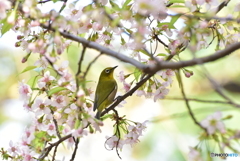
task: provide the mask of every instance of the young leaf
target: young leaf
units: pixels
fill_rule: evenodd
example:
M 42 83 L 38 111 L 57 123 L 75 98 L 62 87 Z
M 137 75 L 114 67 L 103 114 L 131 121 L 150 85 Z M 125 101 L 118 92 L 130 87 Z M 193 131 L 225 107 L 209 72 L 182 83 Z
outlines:
M 182 88 L 181 83 L 182 85 L 181 80 L 181 79 L 179 71 L 175 71 L 176 76 L 179 86 L 179 88 Z
M 111 0 L 109 1 L 114 10 L 119 11 L 121 11 L 120 7 L 114 2 Z
M 127 8 L 127 5 L 133 0 L 126 0 L 123 5 L 122 7 L 124 10 L 126 6 Z
M 24 73 L 31 70 L 35 69 L 37 66 L 29 66 L 25 68 L 20 74 Z
M 185 3 L 185 0 L 169 0 L 169 3 Z
M 134 72 L 134 76 L 136 80 L 137 81 L 138 81 L 141 74 L 141 71 L 137 68 L 135 68 Z
M 38 78 L 38 76 L 34 76 L 36 77 L 32 77 L 27 83 L 31 88 L 34 88 L 37 82 Z
M 67 88 L 63 87 L 56 87 L 52 89 L 48 92 L 48 96 L 50 96 L 56 93 L 64 90 L 69 90 Z

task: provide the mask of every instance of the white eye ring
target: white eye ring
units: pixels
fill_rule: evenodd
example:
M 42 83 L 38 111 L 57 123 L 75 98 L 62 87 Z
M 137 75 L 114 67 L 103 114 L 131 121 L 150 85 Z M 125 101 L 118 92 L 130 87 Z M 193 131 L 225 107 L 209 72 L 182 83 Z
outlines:
M 108 69 L 106 69 L 105 72 L 108 73 L 111 71 Z

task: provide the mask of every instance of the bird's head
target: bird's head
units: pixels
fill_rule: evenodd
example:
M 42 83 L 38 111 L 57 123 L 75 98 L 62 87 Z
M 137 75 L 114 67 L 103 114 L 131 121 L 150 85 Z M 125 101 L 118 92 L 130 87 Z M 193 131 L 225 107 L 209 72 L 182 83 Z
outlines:
M 118 67 L 119 66 L 114 66 L 116 67 L 108 67 L 106 68 L 101 72 L 100 79 L 114 79 L 113 75 L 114 69 Z

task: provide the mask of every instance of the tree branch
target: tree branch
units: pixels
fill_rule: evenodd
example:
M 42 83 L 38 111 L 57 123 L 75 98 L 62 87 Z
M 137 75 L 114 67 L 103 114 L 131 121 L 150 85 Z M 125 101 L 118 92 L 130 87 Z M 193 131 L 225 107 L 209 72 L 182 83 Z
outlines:
M 193 113 L 188 100 L 185 93 L 183 83 L 182 82 L 181 73 L 179 73 L 180 79 L 179 83 L 180 85 L 181 92 L 185 101 L 188 112 L 190 116 L 194 122 L 194 123 L 207 132 L 207 130 L 199 123 L 195 117 L 194 113 Z
M 135 85 L 135 87 L 134 87 L 125 94 L 123 96 L 119 96 L 117 97 L 115 102 L 107 108 L 101 113 L 101 116 L 105 115 L 107 113 L 112 110 L 122 101 L 126 98 L 130 96 L 140 87 L 155 74 L 150 74 L 148 75 Z
M 79 142 L 79 138 L 77 138 L 75 142 L 75 146 L 74 151 L 70 160 L 70 161 L 74 161 L 74 157 L 75 158 L 78 147 Z
M 199 99 L 191 98 L 187 98 L 188 101 L 192 101 L 204 103 L 208 103 L 219 104 L 223 104 L 234 105 L 235 107 L 235 104 L 234 103 L 230 101 L 226 101 L 212 100 L 207 100 Z M 174 97 L 165 97 L 165 100 L 175 100 L 184 101 L 185 99 L 184 98 Z
M 159 61 L 154 64 L 148 65 L 146 65 L 136 60 L 125 55 L 112 50 L 97 43 L 90 41 L 87 40 L 81 37 L 76 36 L 66 32 L 59 31 L 60 34 L 64 37 L 71 40 L 81 43 L 87 47 L 92 48 L 99 51 L 100 52 L 112 57 L 116 58 L 124 62 L 129 63 L 146 73 L 155 73 L 160 70 L 165 69 L 179 69 L 184 67 L 193 66 L 199 64 L 203 64 L 205 63 L 214 61 L 224 57 L 230 54 L 234 51 L 240 48 L 240 42 L 235 43 L 230 45 L 224 49 L 216 52 L 213 54 L 204 57 L 191 59 L 191 60 L 175 62 L 169 62 Z M 55 32 L 55 29 L 52 28 L 42 24 L 41 26 L 44 28 L 48 29 Z
M 71 135 L 73 134 L 68 134 L 70 135 L 67 135 L 63 137 L 56 142 L 49 145 L 48 147 L 44 148 L 43 152 L 42 153 L 39 157 L 38 160 L 43 160 L 49 153 L 54 146 L 57 146 L 64 141 L 73 136 Z

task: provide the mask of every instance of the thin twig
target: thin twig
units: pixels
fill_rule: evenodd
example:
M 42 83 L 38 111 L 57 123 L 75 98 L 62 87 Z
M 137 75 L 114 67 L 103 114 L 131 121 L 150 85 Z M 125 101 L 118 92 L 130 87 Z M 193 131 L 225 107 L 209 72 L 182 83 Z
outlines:
M 115 134 L 118 138 L 118 140 L 116 146 L 116 152 L 119 158 L 122 159 L 119 153 L 118 148 L 120 142 L 121 136 L 121 135 L 119 127 L 119 118 L 120 120 L 117 110 L 113 109 L 114 112 L 116 116 L 116 127 L 117 125 L 116 129 L 116 133 Z M 117 134 L 118 132 L 118 136 Z
M 88 65 L 85 72 L 84 73 L 83 78 L 85 78 L 90 69 L 90 68 L 95 61 L 103 54 L 101 53 L 93 59 Z
M 77 90 L 76 90 L 78 93 L 79 89 L 79 80 L 80 78 L 79 77 L 82 71 L 81 68 L 82 70 L 82 64 L 84 57 L 86 49 L 86 47 L 84 44 L 83 47 L 82 51 L 78 64 L 78 70 L 76 74 L 75 73 L 76 85 Z
M 84 44 L 83 47 L 82 51 L 78 64 L 78 70 L 76 74 L 76 78 L 81 72 L 82 63 L 83 61 L 86 49 L 86 47 Z
M 101 113 L 101 116 L 105 115 L 107 113 L 112 110 L 122 101 L 126 98 L 130 96 L 132 96 L 133 93 L 147 81 L 155 74 L 150 74 L 146 76 L 144 77 L 146 78 L 144 78 L 135 85 L 135 86 L 122 96 L 118 96 L 115 100 L 117 100 L 107 108 Z
M 61 0 L 65 3 L 63 3 L 61 9 L 60 7 L 59 13 L 61 13 L 64 9 L 66 6 L 68 0 Z
M 206 103 L 221 104 L 226 104 L 233 105 L 233 103 L 229 101 L 225 101 L 213 100 L 206 100 L 191 98 L 187 98 L 188 101 L 192 101 Z M 163 99 L 168 100 L 175 100 L 184 101 L 185 99 L 184 98 L 174 97 L 166 97 Z
M 57 135 L 60 140 L 61 138 L 61 136 L 59 131 L 58 124 L 55 118 L 53 118 L 53 121 L 55 125 Z
M 75 142 L 75 147 L 71 158 L 70 161 L 74 161 L 78 147 L 79 142 L 79 138 L 77 138 Z
M 199 123 L 195 117 L 195 116 L 191 108 L 188 100 L 185 93 L 183 84 L 182 81 L 181 74 L 178 70 L 180 78 L 179 84 L 180 82 L 180 87 L 182 95 L 185 101 L 186 106 L 188 110 L 188 112 L 190 116 L 194 122 L 194 123 L 207 132 L 206 128 L 205 128 Z
M 44 148 L 44 150 L 43 150 L 41 155 L 39 156 L 38 160 L 43 160 L 49 153 L 53 147 L 57 146 L 64 141 L 70 138 L 71 136 L 72 138 L 72 134 L 69 134 L 65 136 L 60 139 L 56 142 L 55 143 L 51 143 L 48 147 Z
M 48 60 L 50 59 L 46 56 L 44 56 L 47 61 L 55 72 L 59 75 L 62 76 L 62 74 L 57 70 L 55 68 L 52 62 L 50 61 L 52 60 Z
M 227 0 L 225 1 L 224 1 L 217 7 L 216 14 L 222 10 L 225 6 L 227 6 L 230 1 L 231 0 Z
M 168 48 L 168 45 L 163 42 L 155 33 L 153 37 L 154 38 L 160 43 L 167 48 Z
M 181 118 L 181 117 L 184 118 L 189 115 L 189 112 L 181 112 L 183 113 L 178 113 L 172 114 L 168 116 L 158 116 L 157 118 L 153 118 L 150 122 L 154 123 L 164 121 L 168 121 L 166 120 Z M 192 110 L 195 112 L 193 113 L 197 113 L 195 115 L 209 112 L 213 112 L 215 110 L 212 108 L 206 107 L 208 108 L 204 108 Z M 235 109 L 231 108 L 223 107 L 225 108 L 218 109 L 216 110 L 225 111 L 229 110 L 233 110 Z
M 51 2 L 53 0 L 41 0 L 43 1 L 38 1 L 39 4 L 44 3 Z
M 59 144 L 55 146 L 53 154 L 52 161 L 55 161 L 55 158 L 57 150 Z
M 238 108 L 240 108 L 240 105 L 238 104 L 237 104 L 224 93 L 220 85 L 218 85 L 218 83 L 212 78 L 207 69 L 203 66 L 200 66 L 205 70 L 204 73 L 210 82 L 217 93 L 223 98 L 229 102 L 229 104 L 230 104 Z

